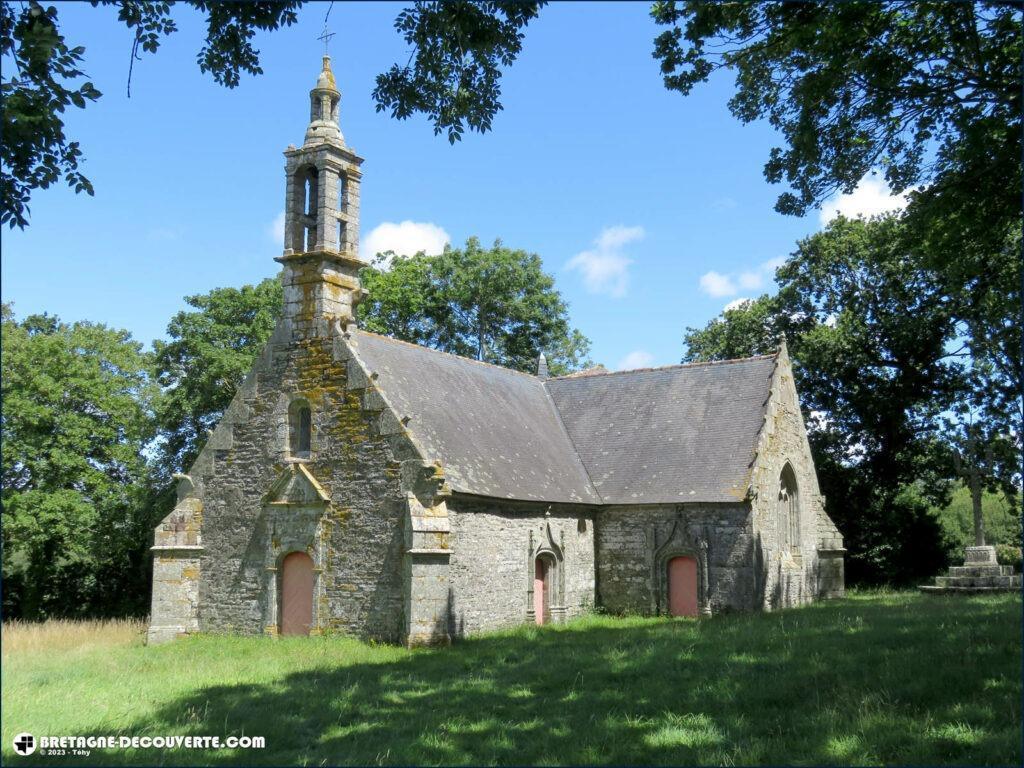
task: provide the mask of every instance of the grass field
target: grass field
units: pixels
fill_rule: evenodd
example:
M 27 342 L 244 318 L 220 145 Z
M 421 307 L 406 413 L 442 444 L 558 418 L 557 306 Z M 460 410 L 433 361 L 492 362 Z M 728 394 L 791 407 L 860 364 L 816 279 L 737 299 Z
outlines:
M 864 593 L 842 600 L 772 614 L 721 616 L 699 621 L 591 616 L 560 627 L 519 629 L 466 641 L 448 649 L 410 651 L 337 637 L 282 639 L 201 636 L 158 647 L 142 646 L 142 624 L 7 626 L 3 627 L 2 754 L 4 764 L 570 764 L 1021 764 L 1021 599 L 1016 595 L 965 598 L 920 596 L 912 593 Z M 15 757 L 11 739 L 23 730 L 37 735 L 253 735 L 266 737 L 266 748 L 258 751 L 94 751 L 88 756 Z

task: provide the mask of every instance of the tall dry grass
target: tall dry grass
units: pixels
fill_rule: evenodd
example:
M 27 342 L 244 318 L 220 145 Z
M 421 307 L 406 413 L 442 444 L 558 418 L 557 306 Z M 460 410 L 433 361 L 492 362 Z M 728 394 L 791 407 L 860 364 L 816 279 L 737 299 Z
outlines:
M 84 620 L 51 620 L 41 622 L 30 622 L 15 620 L 4 622 L 1 631 L 2 655 L 4 660 L 11 656 L 32 653 L 75 650 L 128 645 L 142 643 L 144 637 L 146 622 L 140 619 Z

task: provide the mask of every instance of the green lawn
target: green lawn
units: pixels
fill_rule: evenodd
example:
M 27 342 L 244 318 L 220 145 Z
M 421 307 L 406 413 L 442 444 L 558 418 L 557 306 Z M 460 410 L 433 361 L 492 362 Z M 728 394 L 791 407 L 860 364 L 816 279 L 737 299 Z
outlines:
M 5 631 L 2 690 L 3 763 L 72 764 L 546 764 L 1021 764 L 1021 601 L 1018 595 L 965 598 L 873 593 L 772 614 L 719 616 L 701 621 L 594 617 L 543 630 L 528 627 L 463 642 L 448 649 L 411 651 L 335 637 L 278 640 L 205 636 L 149 648 L 136 636 L 62 649 L 34 641 L 34 650 L 12 641 L 17 630 Z M 266 737 L 266 750 L 93 752 L 89 757 L 16 758 L 10 745 L 14 735 L 24 730 L 39 735 L 254 735 Z

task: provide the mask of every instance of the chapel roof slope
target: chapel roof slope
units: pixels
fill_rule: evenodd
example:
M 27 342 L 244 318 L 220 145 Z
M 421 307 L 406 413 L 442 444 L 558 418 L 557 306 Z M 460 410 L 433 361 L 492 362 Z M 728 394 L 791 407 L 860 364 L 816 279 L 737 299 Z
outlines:
M 730 361 L 686 365 L 547 380 L 546 384 L 592 483 L 604 504 L 623 504 L 736 501 L 745 498 L 758 434 L 762 426 L 775 364 L 774 354 Z
M 398 416 L 409 416 L 408 429 L 432 459 L 440 461 L 449 485 L 454 491 L 498 498 L 555 502 L 597 504 L 601 503 L 540 379 L 534 376 L 358 330 L 351 334 L 355 353 L 369 371 L 377 374 L 376 384 Z
M 757 437 L 763 422 L 776 356 L 547 379 L 426 348 L 356 329 L 352 335 L 353 349 L 368 371 L 377 374 L 376 383 L 398 417 L 409 416 L 408 428 L 430 459 L 440 461 L 449 485 L 458 492 L 489 497 L 562 503 L 623 504 L 738 501 L 746 496 Z

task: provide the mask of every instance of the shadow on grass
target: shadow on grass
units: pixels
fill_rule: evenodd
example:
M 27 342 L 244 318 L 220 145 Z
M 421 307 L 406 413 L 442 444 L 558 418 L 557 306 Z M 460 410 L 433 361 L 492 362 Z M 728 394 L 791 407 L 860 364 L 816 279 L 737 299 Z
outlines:
M 266 736 L 268 748 L 259 751 L 94 753 L 88 762 L 232 764 L 476 764 L 893 763 L 1020 764 L 1020 597 L 954 599 L 875 595 L 766 615 L 725 616 L 699 621 L 590 617 L 556 629 L 528 628 L 466 641 L 450 649 L 412 652 L 397 661 L 311 669 L 261 685 L 213 686 L 173 701 L 129 729 L 131 734 L 241 734 Z

